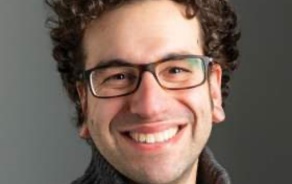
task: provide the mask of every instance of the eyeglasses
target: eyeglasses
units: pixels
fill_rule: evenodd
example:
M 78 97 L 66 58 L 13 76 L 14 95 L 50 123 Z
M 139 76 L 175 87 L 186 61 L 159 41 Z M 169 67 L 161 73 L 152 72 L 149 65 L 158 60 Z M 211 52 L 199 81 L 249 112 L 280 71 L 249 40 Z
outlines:
M 133 93 L 138 89 L 142 79 L 143 73 L 147 71 L 153 74 L 159 85 L 163 88 L 169 90 L 178 90 L 194 88 L 203 84 L 206 80 L 208 66 L 214 61 L 210 57 L 194 55 L 174 55 L 149 64 L 143 64 L 137 65 L 126 62 L 122 60 L 113 60 L 102 63 L 91 69 L 84 71 L 83 74 L 84 79 L 89 83 L 92 94 L 98 98 L 110 98 L 124 96 Z

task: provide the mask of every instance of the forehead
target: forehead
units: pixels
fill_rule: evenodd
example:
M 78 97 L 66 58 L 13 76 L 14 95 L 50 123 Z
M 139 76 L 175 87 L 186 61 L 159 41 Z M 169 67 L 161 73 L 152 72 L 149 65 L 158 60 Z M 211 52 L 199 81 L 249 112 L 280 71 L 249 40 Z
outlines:
M 91 22 L 91 24 L 86 29 L 83 41 L 83 46 L 86 59 L 85 64 L 87 69 L 95 66 L 99 61 L 119 58 L 136 63 L 145 63 L 159 59 L 168 54 L 176 53 L 199 54 L 203 54 L 200 43 L 200 26 L 196 17 L 192 19 L 187 19 L 185 16 L 185 7 L 168 0 L 162 0 L 160 1 L 142 1 L 131 4 L 125 5 L 119 8 L 106 13 L 98 19 Z

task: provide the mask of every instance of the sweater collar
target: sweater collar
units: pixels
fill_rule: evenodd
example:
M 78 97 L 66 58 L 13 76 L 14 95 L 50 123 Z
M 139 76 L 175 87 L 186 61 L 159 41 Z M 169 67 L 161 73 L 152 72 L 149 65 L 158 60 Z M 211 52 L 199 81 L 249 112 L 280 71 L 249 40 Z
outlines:
M 197 184 L 231 184 L 229 176 L 227 172 L 216 160 L 213 154 L 209 148 L 207 146 L 202 152 L 199 158 L 198 175 L 197 180 Z
M 95 147 L 96 146 L 92 146 L 92 158 L 89 166 L 81 177 L 76 180 L 71 183 L 73 184 L 126 184 L 130 183 L 129 180 L 113 168 L 103 157 Z M 228 175 L 224 168 L 216 161 L 212 153 L 209 148 L 205 148 L 202 152 L 199 158 L 198 175 L 197 180 L 197 184 L 230 184 L 230 180 Z

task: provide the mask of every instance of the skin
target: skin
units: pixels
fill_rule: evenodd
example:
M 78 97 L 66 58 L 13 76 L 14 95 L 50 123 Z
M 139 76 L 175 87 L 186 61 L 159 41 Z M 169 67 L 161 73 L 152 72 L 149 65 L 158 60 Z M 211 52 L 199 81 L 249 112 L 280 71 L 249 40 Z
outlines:
M 80 129 L 80 136 L 84 138 L 91 138 L 101 153 L 111 165 L 135 183 L 164 184 L 184 184 L 195 183 L 197 174 L 198 158 L 210 135 L 213 124 L 221 122 L 225 117 L 221 104 L 221 67 L 215 64 L 212 68 L 208 81 L 196 88 L 185 90 L 174 91 L 162 89 L 157 82 L 152 74 L 145 72 L 139 88 L 134 94 L 122 97 L 106 99 L 100 99 L 93 96 L 87 86 L 77 85 L 84 112 L 87 120 Z M 100 18 L 92 22 L 85 31 L 83 43 L 86 58 L 85 65 L 86 69 L 92 68 L 102 61 L 118 58 L 137 64 L 148 63 L 156 61 L 171 53 L 182 54 L 192 54 L 203 55 L 201 40 L 200 24 L 196 17 L 190 20 L 185 18 L 185 7 L 170 1 L 163 0 L 159 1 L 142 1 L 121 7 L 105 14 Z M 172 139 L 164 143 L 147 145 L 135 142 L 123 134 L 129 131 L 152 133 L 178 126 L 180 127 L 178 134 Z

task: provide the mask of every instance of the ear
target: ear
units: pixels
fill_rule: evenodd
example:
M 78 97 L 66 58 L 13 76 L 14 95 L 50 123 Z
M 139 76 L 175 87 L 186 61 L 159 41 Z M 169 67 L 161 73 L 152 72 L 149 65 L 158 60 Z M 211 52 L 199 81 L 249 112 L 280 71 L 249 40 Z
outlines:
M 83 113 L 85 113 L 87 109 L 85 108 L 87 108 L 86 104 L 87 96 L 87 92 L 86 85 L 82 82 L 78 82 L 76 83 L 76 87 L 78 94 L 82 110 Z
M 85 115 L 87 111 L 87 93 L 86 86 L 85 84 L 81 82 L 77 82 L 76 85 L 76 87 L 80 101 L 80 103 L 82 110 L 83 115 L 84 113 L 84 117 L 86 120 L 86 116 Z M 87 123 L 86 121 L 82 123 L 82 124 L 79 128 L 79 136 L 82 138 L 86 139 L 90 137 L 90 135 Z
M 90 136 L 90 132 L 89 131 L 87 122 L 82 122 L 84 123 L 80 126 L 82 127 L 79 127 L 79 136 L 84 139 L 88 139 Z
M 225 114 L 224 110 L 222 106 L 222 100 L 221 87 L 222 69 L 220 65 L 216 64 L 215 64 L 211 66 L 210 80 L 210 94 L 212 102 L 212 119 L 214 123 L 218 123 L 222 122 L 225 118 Z

